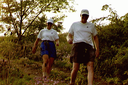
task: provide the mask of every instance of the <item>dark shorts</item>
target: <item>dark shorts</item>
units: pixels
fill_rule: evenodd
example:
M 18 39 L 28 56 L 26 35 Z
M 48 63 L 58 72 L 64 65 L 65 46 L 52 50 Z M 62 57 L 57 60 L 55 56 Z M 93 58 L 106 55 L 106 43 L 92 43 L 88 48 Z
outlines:
M 95 51 L 92 46 L 86 43 L 82 42 L 78 43 L 73 44 L 71 56 L 72 60 L 72 62 L 78 63 L 82 63 L 86 64 L 90 61 L 94 62 L 95 56 Z
M 45 53 L 46 54 L 50 57 L 56 58 L 56 50 L 54 42 L 50 41 L 43 41 L 40 46 L 41 48 L 41 55 L 42 57 Z

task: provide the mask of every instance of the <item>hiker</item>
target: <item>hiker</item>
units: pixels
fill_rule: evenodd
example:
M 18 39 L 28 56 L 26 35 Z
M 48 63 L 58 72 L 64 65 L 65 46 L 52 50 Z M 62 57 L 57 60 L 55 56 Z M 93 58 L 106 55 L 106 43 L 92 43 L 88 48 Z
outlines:
M 77 74 L 78 71 L 81 63 L 84 63 L 82 64 L 87 65 L 88 75 L 88 85 L 93 85 L 94 70 L 93 67 L 95 57 L 98 57 L 99 55 L 99 43 L 97 33 L 97 31 L 93 23 L 87 22 L 87 21 L 89 17 L 89 11 L 87 9 L 83 9 L 80 14 L 81 20 L 82 21 L 75 22 L 72 24 L 70 28 L 68 33 L 67 40 L 69 44 L 73 44 L 72 51 L 70 58 L 73 63 L 73 68 L 71 72 L 71 78 L 70 85 L 75 85 L 75 81 Z M 95 50 L 94 48 L 95 45 Z
M 53 23 L 53 19 L 48 19 L 47 22 L 47 28 L 42 29 L 39 33 L 33 47 L 32 52 L 33 53 L 37 52 L 36 51 L 37 45 L 39 41 L 43 41 L 42 42 L 40 46 L 41 50 L 41 54 L 43 61 L 42 69 L 43 77 L 44 78 L 49 78 L 49 76 L 52 66 L 54 62 L 54 60 L 56 57 L 56 50 L 54 42 L 55 42 L 58 47 L 59 45 L 59 37 L 57 33 L 58 32 L 53 29 L 52 28 Z

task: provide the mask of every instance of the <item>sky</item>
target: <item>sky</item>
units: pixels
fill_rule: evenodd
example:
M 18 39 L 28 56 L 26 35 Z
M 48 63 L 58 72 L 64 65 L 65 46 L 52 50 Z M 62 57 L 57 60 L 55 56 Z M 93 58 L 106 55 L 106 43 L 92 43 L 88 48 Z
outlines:
M 89 11 L 89 13 L 90 15 L 88 20 L 90 20 L 98 18 L 105 16 L 106 16 L 110 13 L 107 11 L 101 11 L 103 5 L 107 4 L 110 5 L 111 8 L 115 10 L 116 10 L 118 15 L 121 16 L 126 15 L 124 14 L 128 13 L 128 4 L 127 6 L 128 1 L 126 0 L 74 0 L 76 5 L 74 5 L 74 6 L 76 10 L 76 12 L 70 13 L 66 13 L 68 12 L 64 13 L 68 16 L 64 19 L 63 23 L 63 27 L 64 25 L 65 30 L 63 30 L 63 34 L 64 32 L 68 32 L 68 31 L 70 27 L 73 22 L 80 21 L 80 13 L 82 9 L 88 9 Z M 53 13 L 52 15 L 49 15 L 52 13 L 46 14 L 49 16 L 47 17 L 52 17 L 53 14 L 54 17 Z
M 63 25 L 65 29 L 63 32 L 68 32 L 69 29 L 72 23 L 76 21 L 80 21 L 80 13 L 82 9 L 88 9 L 89 11 L 89 13 L 90 15 L 88 20 L 90 20 L 98 18 L 105 16 L 106 16 L 110 13 L 107 11 L 101 11 L 103 5 L 107 4 L 110 5 L 111 8 L 115 10 L 116 10 L 118 15 L 121 16 L 126 15 L 124 14 L 128 13 L 128 4 L 127 6 L 128 0 L 75 0 L 75 3 L 79 4 L 77 5 L 73 5 L 75 6 L 76 12 L 72 13 L 68 13 L 66 18 L 64 19 L 63 24 Z

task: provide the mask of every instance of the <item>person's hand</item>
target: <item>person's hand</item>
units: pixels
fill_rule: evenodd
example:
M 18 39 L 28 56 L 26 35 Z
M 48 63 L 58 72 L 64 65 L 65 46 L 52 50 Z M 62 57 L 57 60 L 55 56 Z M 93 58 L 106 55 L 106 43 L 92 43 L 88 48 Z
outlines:
M 72 39 L 73 35 L 69 33 L 67 37 L 66 38 L 68 43 L 71 44 L 73 43 L 73 37 Z
M 59 43 L 56 43 L 56 46 L 59 46 Z
M 68 43 L 71 44 L 73 43 L 73 39 L 68 39 Z
M 36 53 L 36 49 L 37 48 L 33 47 L 32 52 L 34 55 Z

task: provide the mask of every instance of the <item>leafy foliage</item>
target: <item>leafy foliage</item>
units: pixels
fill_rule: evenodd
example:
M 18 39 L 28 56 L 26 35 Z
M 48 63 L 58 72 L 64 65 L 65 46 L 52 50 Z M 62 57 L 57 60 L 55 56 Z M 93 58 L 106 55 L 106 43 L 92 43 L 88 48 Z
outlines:
M 54 17 L 53 18 L 56 24 L 59 20 L 63 20 L 64 17 L 65 19 L 65 14 L 62 14 L 64 10 L 73 11 L 71 12 L 75 11 L 72 5 L 68 3 L 72 2 L 73 4 L 73 0 L 67 1 L 69 0 L 19 0 L 21 1 L 15 0 L 3 0 L 2 3 L 2 7 L 1 12 L 2 10 L 1 18 L 3 25 L 0 26 L 0 27 L 4 29 L 0 31 L 4 31 L 3 30 L 7 28 L 7 33 L 6 31 L 5 35 L 11 35 L 16 34 L 16 37 L 17 35 L 20 41 L 23 35 L 28 35 L 36 33 L 43 28 L 46 27 L 46 23 L 47 15 L 45 15 L 46 12 L 57 13 L 61 13 L 60 17 L 59 15 L 58 15 Z M 59 32 L 63 29 L 62 24 L 57 24 L 59 25 L 54 25 L 54 28 Z M 4 25 L 6 25 L 6 28 L 3 26 Z
M 99 26 L 98 33 L 99 31 L 98 37 L 99 35 L 100 50 L 100 54 L 99 59 L 96 60 L 95 68 L 97 73 L 98 74 L 104 77 L 109 78 L 113 78 L 114 81 L 112 82 L 118 83 L 122 82 L 122 84 L 124 80 L 127 80 L 128 75 L 124 73 L 126 73 L 128 69 L 124 67 L 127 66 L 127 40 L 128 38 L 127 33 L 128 28 L 126 24 L 128 23 L 127 20 L 127 14 L 121 17 L 118 17 L 117 13 L 111 9 L 108 5 L 104 5 L 103 8 L 103 10 L 105 10 L 109 9 L 110 15 L 104 19 L 108 20 L 111 22 L 108 25 L 102 26 L 97 25 L 98 28 Z M 95 23 L 100 20 L 102 21 L 101 18 L 93 21 L 95 22 Z M 110 80 L 108 79 L 107 79 L 108 81 Z M 120 75 L 121 74 L 123 75 Z M 125 82 L 126 84 L 126 81 Z
M 128 35 L 127 37 L 128 31 L 128 13 L 121 17 L 119 17 L 117 13 L 111 9 L 108 5 L 104 5 L 103 8 L 103 10 L 109 10 L 110 13 L 111 14 L 106 17 L 102 17 L 91 22 L 95 23 L 98 31 L 98 34 L 100 46 L 100 55 L 98 59 L 95 59 L 94 69 L 95 71 L 95 76 L 99 76 L 106 81 L 110 83 L 117 84 L 122 84 L 127 85 L 128 83 L 128 67 L 127 69 L 128 63 Z M 38 46 L 36 54 L 32 54 L 31 51 L 31 49 L 36 38 L 36 35 L 25 35 L 27 36 L 23 37 L 23 41 L 19 44 L 17 41 L 17 38 L 12 36 L 8 37 L 1 37 L 0 40 L 0 52 L 2 57 L 9 59 L 22 59 L 22 61 L 18 63 L 21 63 L 19 64 L 31 65 L 36 61 L 37 61 L 41 62 L 42 60 L 40 56 L 39 57 L 40 51 L 39 44 Z M 67 33 L 63 34 L 59 34 L 60 40 L 60 46 L 55 48 L 57 48 L 57 58 L 55 61 L 54 66 L 60 68 L 65 71 L 71 71 L 72 64 L 69 62 L 69 58 L 71 50 L 72 45 L 69 45 L 66 40 Z M 81 67 L 78 73 L 78 75 L 76 81 L 77 84 L 85 84 L 87 83 L 87 79 L 85 78 L 87 75 L 87 71 L 85 66 L 81 65 Z M 51 76 L 54 80 L 55 78 L 59 79 L 63 79 L 69 82 L 70 78 L 69 74 L 68 77 L 64 72 L 53 69 L 51 73 Z M 101 22 L 105 20 L 109 20 L 109 24 L 101 25 Z M 0 69 L 1 72 L 5 72 L 4 69 Z M 45 18 L 40 18 L 41 21 L 45 20 Z M 39 66 L 39 64 L 38 64 L 36 64 L 37 68 L 42 68 L 37 66 Z M 19 73 L 18 73 L 15 75 L 23 75 Z M 18 84 L 24 80 L 21 79 Z M 27 57 L 27 59 L 25 58 L 22 57 Z M 27 78 L 28 80 L 31 78 Z M 40 1 L 42 0 L 37 0 Z M 30 33 L 31 34 L 32 30 Z M 9 66 L 12 68 L 10 65 Z M 5 74 L 7 73 L 2 73 Z M 61 75 L 63 76 L 58 76 Z

